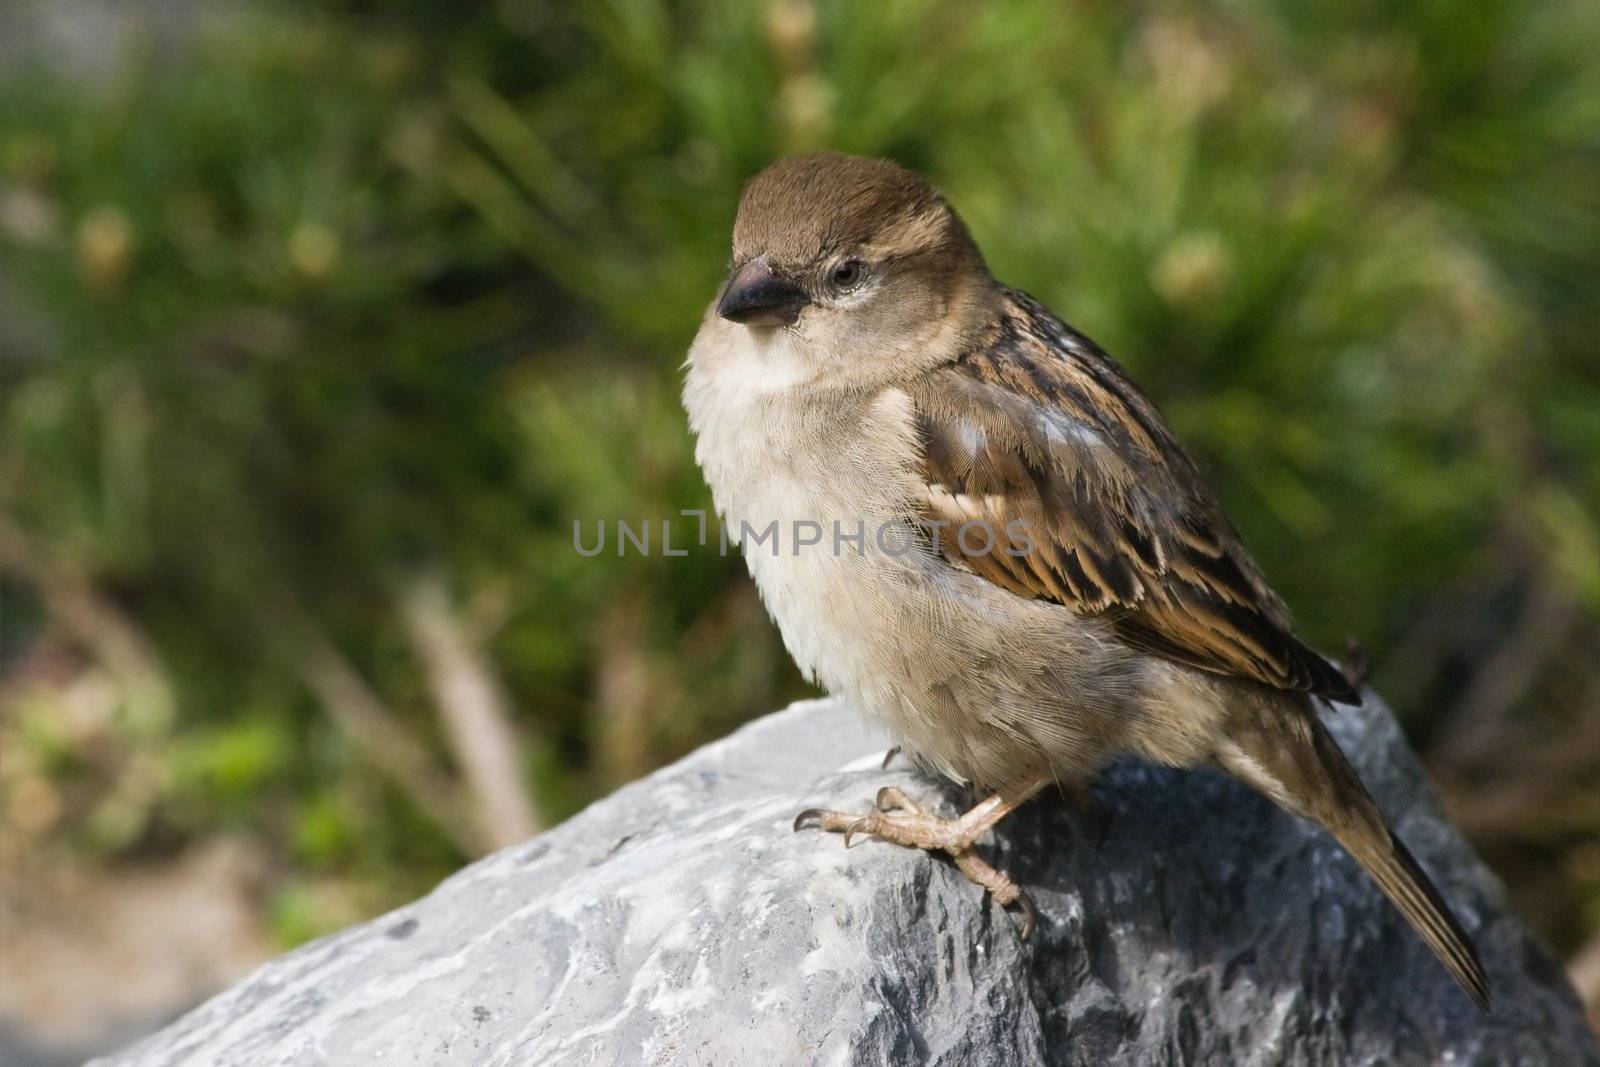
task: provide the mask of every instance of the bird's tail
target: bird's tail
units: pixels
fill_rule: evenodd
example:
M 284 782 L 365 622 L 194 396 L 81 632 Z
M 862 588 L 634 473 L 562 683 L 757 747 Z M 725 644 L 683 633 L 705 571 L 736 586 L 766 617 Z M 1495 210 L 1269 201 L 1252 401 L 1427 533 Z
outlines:
M 1490 1007 L 1487 978 L 1473 944 L 1431 881 L 1402 842 L 1385 825 L 1378 832 L 1338 833 L 1337 839 L 1363 867 L 1426 943 L 1455 980 L 1483 1011 Z
M 1337 745 L 1307 703 L 1290 708 L 1277 700 L 1268 708 L 1249 700 L 1250 707 L 1240 708 L 1226 742 L 1217 747 L 1217 761 L 1233 775 L 1267 794 L 1282 806 L 1323 826 L 1356 859 L 1421 937 L 1460 986 L 1482 1010 L 1489 1010 L 1488 982 L 1475 947 L 1425 872 L 1387 825 L 1378 808 Z

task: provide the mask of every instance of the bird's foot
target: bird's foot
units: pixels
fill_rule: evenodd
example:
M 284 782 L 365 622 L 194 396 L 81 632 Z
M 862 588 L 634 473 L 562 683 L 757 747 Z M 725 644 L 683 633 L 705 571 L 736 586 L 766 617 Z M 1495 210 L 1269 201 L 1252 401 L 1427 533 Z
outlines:
M 898 787 L 886 785 L 877 793 L 874 810 L 865 814 L 809 808 L 798 815 L 793 825 L 796 832 L 810 824 L 829 832 L 843 833 L 847 849 L 858 835 L 870 835 L 906 847 L 946 853 L 968 879 L 981 887 L 1003 907 L 1017 906 L 1022 911 L 1020 934 L 1026 939 L 1036 924 L 1037 911 L 1028 895 L 1005 874 L 977 855 L 975 842 L 1024 798 L 1008 801 L 997 793 L 955 820 L 927 814 Z

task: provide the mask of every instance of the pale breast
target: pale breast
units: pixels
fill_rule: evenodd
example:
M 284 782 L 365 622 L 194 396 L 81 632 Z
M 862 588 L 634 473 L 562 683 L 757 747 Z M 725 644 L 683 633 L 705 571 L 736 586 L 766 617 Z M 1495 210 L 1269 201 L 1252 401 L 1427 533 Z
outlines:
M 857 692 L 871 676 L 870 662 L 885 630 L 892 630 L 918 613 L 915 591 L 935 562 L 914 539 L 912 502 L 921 486 L 911 473 L 910 403 L 903 393 L 893 392 L 834 406 L 825 414 L 797 411 L 784 397 L 751 399 L 745 412 L 726 406 L 701 423 L 697 452 L 730 539 L 740 543 L 748 567 L 801 670 L 830 688 Z
M 928 496 L 910 398 L 898 389 L 820 397 L 808 388 L 753 390 L 742 370 L 723 373 L 702 361 L 692 364 L 685 391 L 700 462 L 730 538 L 740 542 L 747 565 L 796 663 L 810 677 L 884 722 L 911 751 L 959 779 L 999 784 L 1033 768 L 1072 772 L 1080 756 L 1086 767 L 1098 762 L 1115 732 L 1118 685 L 1103 685 L 1113 649 L 1093 621 L 1080 620 L 1058 605 L 1021 598 L 950 564 L 914 537 L 916 517 Z

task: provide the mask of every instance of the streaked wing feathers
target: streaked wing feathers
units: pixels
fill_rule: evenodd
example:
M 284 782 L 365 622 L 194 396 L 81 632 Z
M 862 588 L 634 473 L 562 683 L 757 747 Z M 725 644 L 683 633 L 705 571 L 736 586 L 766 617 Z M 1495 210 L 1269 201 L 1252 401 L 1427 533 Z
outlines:
M 938 541 L 946 557 L 1019 596 L 1043 598 L 1109 620 L 1119 637 L 1141 650 L 1204 670 L 1353 703 L 1359 697 L 1337 669 L 1293 636 L 1290 620 L 1157 412 L 1104 354 L 1022 293 L 1008 293 L 1002 319 L 975 351 L 924 379 L 912 391 L 924 444 L 927 518 L 940 523 Z

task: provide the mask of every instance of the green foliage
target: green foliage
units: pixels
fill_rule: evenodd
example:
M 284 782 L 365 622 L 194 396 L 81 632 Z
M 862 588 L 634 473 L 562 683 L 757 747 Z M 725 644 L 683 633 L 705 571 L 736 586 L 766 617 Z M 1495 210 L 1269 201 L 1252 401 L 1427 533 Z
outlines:
M 1592 651 L 1600 609 L 1600 366 L 1592 347 L 1600 328 L 1600 73 L 1590 54 L 1600 18 L 1583 3 L 1111 5 L 801 2 L 736 5 L 620 1 L 581 5 L 259 4 L 198 22 L 181 48 L 137 50 L 99 84 L 26 69 L 0 85 L 0 303 L 16 312 L 0 330 L 0 544 L 14 665 L 32 641 L 66 646 L 103 671 L 111 693 L 81 732 L 58 730 L 61 699 L 0 721 L 28 754 L 0 774 L 0 787 L 65 789 L 44 829 L 78 829 L 87 847 L 122 856 L 229 827 L 261 835 L 290 870 L 273 912 L 288 939 L 323 930 L 311 875 L 359 884 L 357 912 L 406 896 L 463 858 L 451 815 L 373 756 L 318 687 L 318 648 L 332 648 L 387 706 L 391 725 L 430 754 L 449 750 L 423 656 L 399 617 L 414 576 L 441 572 L 504 690 L 526 748 L 526 782 L 547 820 L 802 690 L 732 557 L 582 557 L 572 549 L 572 522 L 662 520 L 708 504 L 676 397 L 678 363 L 726 264 L 728 227 L 742 180 L 781 152 L 819 146 L 890 156 L 931 173 L 967 218 L 1000 278 L 1029 289 L 1123 360 L 1201 457 L 1240 527 L 1315 641 L 1335 651 L 1358 634 L 1417 732 L 1445 731 L 1480 662 L 1544 589 L 1577 608 L 1507 713 L 1521 723 L 1544 694 L 1597 700 Z

